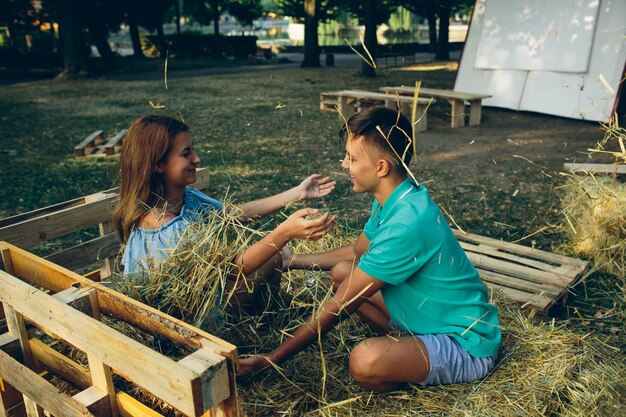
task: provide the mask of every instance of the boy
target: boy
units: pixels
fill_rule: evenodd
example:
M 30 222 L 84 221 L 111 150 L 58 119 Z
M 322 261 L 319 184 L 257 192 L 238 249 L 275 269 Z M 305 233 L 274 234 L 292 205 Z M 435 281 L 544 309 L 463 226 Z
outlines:
M 284 361 L 318 339 L 317 332 L 325 333 L 334 326 L 341 312 L 355 312 L 383 337 L 369 338 L 359 343 L 350 354 L 350 371 L 355 380 L 366 389 L 383 392 L 395 390 L 405 383 L 428 385 L 468 382 L 484 378 L 495 365 L 496 353 L 501 339 L 496 308 L 487 302 L 487 292 L 474 268 L 466 256 L 425 187 L 407 177 L 412 148 L 409 138 L 412 129 L 409 121 L 394 110 L 375 106 L 352 116 L 347 123 L 346 155 L 341 165 L 350 175 L 353 191 L 371 193 L 374 198 L 370 218 L 354 244 L 324 253 L 293 256 L 289 267 L 329 269 L 335 295 L 316 314 L 295 330 L 294 334 L 270 353 L 241 360 L 239 376 L 248 375 Z M 392 338 L 382 336 L 397 328 L 410 333 L 406 337 Z

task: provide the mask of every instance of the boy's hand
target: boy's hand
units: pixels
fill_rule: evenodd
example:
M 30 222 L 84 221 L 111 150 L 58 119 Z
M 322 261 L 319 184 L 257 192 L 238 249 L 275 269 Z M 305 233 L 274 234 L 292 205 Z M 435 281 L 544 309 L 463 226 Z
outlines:
M 237 377 L 245 377 L 253 375 L 264 370 L 268 368 L 272 365 L 270 361 L 267 357 L 261 356 L 252 356 L 247 358 L 239 360 L 239 369 L 237 373 Z
M 335 189 L 336 181 L 329 181 L 330 177 L 321 178 L 321 175 L 317 174 L 313 174 L 304 180 L 297 188 L 299 192 L 299 198 L 302 200 L 323 197 L 329 194 Z
M 333 228 L 337 219 L 337 215 L 332 216 L 327 212 L 315 219 L 308 219 L 305 217 L 317 214 L 319 209 L 305 208 L 295 212 L 276 228 L 281 230 L 289 240 L 296 238 L 301 239 L 317 240 L 321 238 Z
M 294 255 L 292 250 L 289 247 L 285 246 L 281 249 L 281 253 L 283 261 L 282 271 L 284 271 L 288 270 L 293 260 Z

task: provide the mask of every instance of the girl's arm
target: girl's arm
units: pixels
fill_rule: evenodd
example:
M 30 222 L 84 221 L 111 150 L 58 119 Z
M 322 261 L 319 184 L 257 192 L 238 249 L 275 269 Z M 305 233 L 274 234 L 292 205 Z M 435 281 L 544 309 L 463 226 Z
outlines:
M 329 181 L 329 177 L 322 178 L 318 173 L 310 176 L 299 185 L 293 188 L 278 194 L 272 196 L 242 204 L 238 207 L 241 211 L 240 218 L 245 221 L 249 221 L 266 215 L 283 208 L 292 203 L 301 200 L 323 197 L 331 193 L 335 186 L 336 181 Z
M 311 269 L 327 271 L 331 269 L 338 263 L 344 261 L 358 261 L 365 252 L 369 246 L 369 240 L 362 232 L 354 244 L 346 246 L 322 253 L 306 254 L 294 254 L 290 257 L 284 257 L 283 262 L 283 270 L 288 269 Z
M 315 209 L 306 208 L 297 211 L 290 216 L 282 223 L 271 232 L 258 242 L 247 248 L 238 258 L 236 263 L 240 268 L 242 273 L 246 276 L 254 272 L 285 246 L 292 238 L 316 240 L 321 238 L 334 226 L 337 216 L 331 216 L 328 212 L 321 216 L 315 219 L 307 219 L 306 216 L 317 214 L 319 210 Z
M 352 278 L 344 280 L 340 285 L 334 297 L 321 307 L 319 311 L 310 318 L 307 322 L 296 329 L 292 337 L 288 338 L 269 354 L 250 357 L 240 360 L 239 377 L 250 375 L 272 366 L 272 364 L 280 364 L 313 343 L 317 341 L 319 336 L 329 331 L 335 324 L 342 313 L 352 313 L 369 297 L 378 291 L 384 286 L 384 282 L 376 279 L 366 274 L 357 267 L 354 268 Z

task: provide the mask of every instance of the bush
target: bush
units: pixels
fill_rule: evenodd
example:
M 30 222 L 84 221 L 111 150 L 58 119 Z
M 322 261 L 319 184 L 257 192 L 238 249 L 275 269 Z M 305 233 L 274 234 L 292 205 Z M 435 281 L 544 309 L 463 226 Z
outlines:
M 256 53 L 256 36 L 217 36 L 210 34 L 184 33 L 179 35 L 175 34 L 165 36 L 166 47 L 169 53 L 179 58 L 204 58 L 208 57 L 219 58 L 232 57 L 242 59 L 246 58 L 248 55 Z M 158 48 L 159 43 L 157 35 L 149 35 L 142 38 L 142 46 L 148 55 L 154 55 L 158 54 Z

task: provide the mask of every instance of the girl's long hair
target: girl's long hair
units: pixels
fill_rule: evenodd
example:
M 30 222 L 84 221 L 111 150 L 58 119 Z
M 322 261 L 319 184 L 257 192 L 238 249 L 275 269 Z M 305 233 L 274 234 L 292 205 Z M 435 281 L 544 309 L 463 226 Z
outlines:
M 132 123 L 125 137 L 120 158 L 120 171 L 121 181 L 119 202 L 113 214 L 113 225 L 123 243 L 127 241 L 134 225 L 146 212 L 150 208 L 166 197 L 165 185 L 161 175 L 156 172 L 157 165 L 165 160 L 175 137 L 180 133 L 189 131 L 188 125 L 175 118 L 167 116 L 145 116 L 137 119 Z

